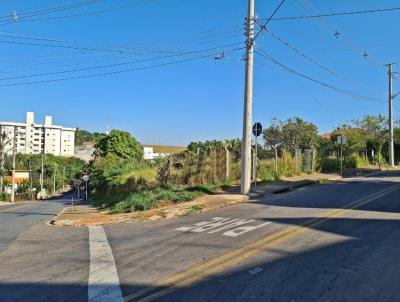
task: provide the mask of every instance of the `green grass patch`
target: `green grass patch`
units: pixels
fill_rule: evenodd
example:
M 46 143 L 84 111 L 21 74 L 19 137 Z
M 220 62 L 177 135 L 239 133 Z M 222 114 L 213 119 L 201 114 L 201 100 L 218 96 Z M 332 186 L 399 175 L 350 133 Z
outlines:
M 141 211 L 148 210 L 152 208 L 156 205 L 157 200 L 151 194 L 147 193 L 133 193 L 124 200 L 121 201 L 111 208 L 111 213 L 115 214 L 118 213 L 126 213 L 136 211 Z
M 137 211 L 145 211 L 157 207 L 160 202 L 164 202 L 179 203 L 191 201 L 207 193 L 201 188 L 196 189 L 192 187 L 187 189 L 167 186 L 168 187 L 159 187 L 155 189 L 146 191 L 117 194 L 109 197 L 95 198 L 95 206 L 109 209 L 111 214 L 126 213 Z

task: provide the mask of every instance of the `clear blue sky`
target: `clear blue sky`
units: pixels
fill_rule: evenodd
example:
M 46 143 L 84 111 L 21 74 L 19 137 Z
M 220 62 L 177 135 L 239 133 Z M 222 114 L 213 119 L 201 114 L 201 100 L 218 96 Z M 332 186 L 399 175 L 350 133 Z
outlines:
M 207 58 L 105 76 L 20 86 L 0 86 L 0 120 L 24 120 L 26 111 L 36 111 L 37 122 L 41 122 L 45 114 L 52 114 L 55 123 L 95 131 L 105 131 L 107 121 L 111 128 L 128 130 L 143 143 L 185 145 L 193 140 L 233 138 L 241 136 L 243 99 L 244 63 L 241 59 L 244 50 L 230 51 L 244 41 L 242 26 L 246 14 L 247 0 L 154 0 L 103 0 L 95 4 L 49 13 L 45 9 L 83 2 L 86 0 L 62 1 L 39 0 L 33 1 L 14 0 L 0 5 L 0 84 L 8 84 L 57 79 L 146 67 L 207 55 Z M 400 11 L 382 13 L 335 17 L 310 20 L 272 21 L 269 26 L 274 33 L 319 63 L 346 79 L 342 80 L 299 56 L 266 33 L 257 39 L 257 49 L 266 51 L 283 64 L 325 83 L 363 95 L 387 99 L 387 74 L 383 66 L 387 62 L 400 62 L 400 38 L 397 33 Z M 292 74 L 256 55 L 255 60 L 254 104 L 254 120 L 267 124 L 274 116 L 282 120 L 296 115 L 315 123 L 323 134 L 339 123 L 368 114 L 387 113 L 387 103 L 363 100 L 333 91 Z M 346 11 L 386 8 L 400 6 L 399 1 L 381 1 L 287 0 L 275 17 L 295 16 Z M 256 11 L 260 18 L 267 18 L 280 1 L 256 0 Z M 56 19 L 49 18 L 115 8 L 135 3 L 140 5 L 99 14 Z M 135 60 L 152 59 L 181 52 L 209 49 L 213 50 L 133 64 L 124 64 Z M 66 42 L 25 39 L 10 34 L 61 40 Z M 9 42 L 61 45 L 69 48 L 16 44 Z M 7 24 L 14 9 L 21 22 Z M 226 58 L 215 62 L 212 57 L 224 50 Z M 59 73 L 28 78 L 23 76 L 55 72 Z M 341 39 L 334 38 L 335 29 L 339 31 Z M 399 81 L 394 81 L 394 91 L 398 91 Z M 125 65 L 97 68 L 103 65 L 121 64 Z M 67 71 L 86 68 L 92 69 L 72 72 Z M 362 58 L 365 50 L 369 55 L 367 59 Z M 31 11 L 43 13 L 33 17 Z M 32 19 L 46 19 L 26 22 Z M 3 78 L 24 77 L 16 79 Z

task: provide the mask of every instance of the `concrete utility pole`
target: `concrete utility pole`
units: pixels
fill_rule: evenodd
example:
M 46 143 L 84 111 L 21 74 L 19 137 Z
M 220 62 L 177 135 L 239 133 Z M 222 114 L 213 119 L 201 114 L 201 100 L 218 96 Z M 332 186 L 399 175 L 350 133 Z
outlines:
M 246 44 L 246 57 L 245 80 L 244 103 L 243 126 L 242 151 L 241 162 L 242 160 L 241 175 L 241 194 L 246 195 L 250 194 L 251 184 L 251 168 L 252 160 L 251 156 L 252 122 L 252 113 L 253 91 L 253 71 L 254 49 L 254 24 L 255 20 L 254 11 L 255 11 L 254 0 L 248 0 L 248 15 L 246 21 L 246 35 L 247 39 Z
M 393 104 L 392 85 L 392 81 L 393 77 L 392 68 L 393 63 L 387 64 L 388 68 L 389 86 L 389 165 L 394 168 L 394 137 L 393 118 Z

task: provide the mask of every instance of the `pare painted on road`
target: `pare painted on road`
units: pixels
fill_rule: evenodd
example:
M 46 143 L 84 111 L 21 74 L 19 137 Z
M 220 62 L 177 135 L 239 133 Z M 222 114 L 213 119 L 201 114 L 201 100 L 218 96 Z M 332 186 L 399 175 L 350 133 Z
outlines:
M 204 221 L 197 223 L 192 226 L 186 226 L 178 228 L 175 230 L 186 232 L 200 233 L 205 232 L 212 234 L 220 232 L 225 236 L 232 237 L 236 237 L 255 230 L 265 226 L 272 222 L 259 223 L 255 223 L 255 220 L 240 219 L 238 218 L 235 219 L 219 217 L 215 217 L 208 221 Z

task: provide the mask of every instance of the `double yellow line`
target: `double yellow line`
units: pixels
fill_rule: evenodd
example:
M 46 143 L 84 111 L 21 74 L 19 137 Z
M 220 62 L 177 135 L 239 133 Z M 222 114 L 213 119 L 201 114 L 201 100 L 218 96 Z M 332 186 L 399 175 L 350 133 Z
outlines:
M 378 192 L 357 200 L 340 209 L 336 209 L 326 212 L 320 216 L 309 220 L 301 225 L 287 227 L 242 247 L 231 251 L 221 256 L 207 262 L 194 267 L 184 272 L 180 273 L 157 284 L 153 287 L 145 288 L 124 298 L 125 302 L 136 300 L 141 301 L 152 301 L 182 288 L 209 277 L 252 257 L 267 249 L 279 244 L 303 233 L 313 228 L 326 222 L 329 218 L 338 217 L 353 209 L 355 209 L 400 189 L 400 185 L 395 185 Z

